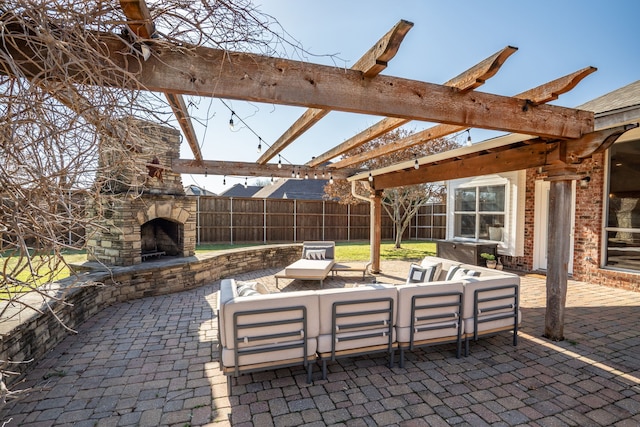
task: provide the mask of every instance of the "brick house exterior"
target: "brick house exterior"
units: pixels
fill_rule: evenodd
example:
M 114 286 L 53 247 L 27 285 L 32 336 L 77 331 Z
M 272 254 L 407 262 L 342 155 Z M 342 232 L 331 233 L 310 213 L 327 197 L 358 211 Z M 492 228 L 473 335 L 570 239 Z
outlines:
M 637 269 L 631 268 L 617 268 L 607 264 L 607 234 L 606 230 L 609 192 L 609 159 L 611 148 L 602 153 L 596 155 L 577 166 L 578 174 L 585 179 L 576 182 L 575 191 L 575 223 L 573 241 L 573 278 L 577 280 L 636 291 L 640 291 L 640 262 Z M 576 108 L 594 111 L 596 120 L 596 130 L 605 129 L 624 124 L 640 122 L 640 81 L 631 84 L 586 103 Z M 544 274 L 544 270 L 537 269 L 534 260 L 536 238 L 536 182 L 543 181 L 546 176 L 537 169 L 528 169 L 526 173 L 526 178 L 523 213 L 524 217 L 523 250 L 516 254 L 502 254 L 503 262 L 507 268 L 522 271 L 538 271 Z M 640 130 L 636 128 L 625 133 L 616 143 L 631 143 L 640 145 Z M 638 182 L 636 192 L 640 194 L 640 182 Z M 633 216 L 640 215 L 636 212 L 639 207 L 634 210 Z

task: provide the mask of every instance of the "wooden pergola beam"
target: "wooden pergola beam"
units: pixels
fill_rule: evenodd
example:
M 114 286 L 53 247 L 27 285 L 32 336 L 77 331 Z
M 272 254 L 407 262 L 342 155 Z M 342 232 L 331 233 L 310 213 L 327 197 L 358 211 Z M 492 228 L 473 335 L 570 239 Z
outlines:
M 137 81 L 127 80 L 122 82 L 114 69 L 104 69 L 106 77 L 126 88 L 144 90 L 292 105 L 433 122 L 527 134 L 556 139 L 576 138 L 593 131 L 594 113 L 551 105 L 531 105 L 526 100 L 474 91 L 463 93 L 451 87 L 395 77 L 380 75 L 373 79 L 364 78 L 362 72 L 290 60 L 202 47 L 183 48 L 165 43 L 153 45 L 154 54 L 146 62 L 130 61 L 127 45 L 117 37 L 110 35 L 96 35 L 97 41 L 96 49 L 107 51 L 113 63 L 131 75 L 137 76 Z M 21 72 L 28 76 L 31 68 L 37 68 L 37 55 L 30 54 L 29 47 L 17 38 L 13 40 L 10 31 L 5 31 L 3 38 L 11 43 L 4 44 L 1 48 L 28 58 L 21 66 Z M 81 82 L 89 80 L 81 63 L 77 68 L 69 64 L 69 75 L 73 75 Z M 20 52 L 13 52 L 13 45 L 17 45 Z
M 387 155 L 420 144 L 458 132 L 466 130 L 467 126 L 455 126 L 444 124 L 440 124 L 416 133 L 408 137 L 363 153 L 346 158 L 332 164 L 331 166 L 336 168 L 352 166 L 356 164 L 360 164 L 370 159 Z M 598 70 L 594 67 L 587 67 L 573 73 L 559 78 L 514 96 L 514 98 L 522 99 L 532 105 L 540 105 L 551 101 L 557 99 L 559 95 L 566 93 L 572 89 L 587 76 Z
M 420 159 L 420 168 L 415 170 L 413 160 L 371 172 L 374 178 L 370 185 L 377 190 L 408 185 L 456 179 L 539 167 L 563 165 L 577 163 L 610 145 L 625 132 L 638 126 L 637 123 L 594 132 L 576 140 L 562 140 L 550 141 L 539 138 L 501 146 L 493 146 L 490 142 L 476 144 L 473 151 L 469 151 L 469 147 L 454 150 Z M 350 180 L 368 180 L 368 171 L 351 177 Z M 487 145 L 487 150 L 482 146 Z
M 507 46 L 459 75 L 448 81 L 443 85 L 454 87 L 463 92 L 474 89 L 480 86 L 490 78 L 494 76 L 510 56 L 517 51 L 517 47 Z M 374 139 L 410 121 L 406 119 L 386 118 L 369 128 L 339 145 L 318 156 L 307 163 L 310 166 L 316 166 L 332 159 L 350 150 Z
M 401 20 L 388 32 L 351 67 L 352 70 L 358 70 L 363 72 L 364 77 L 370 78 L 376 76 L 386 67 L 388 62 L 395 56 L 399 49 L 401 43 L 408 31 L 413 27 L 413 23 L 403 20 Z M 265 164 L 316 123 L 328 114 L 330 110 L 310 108 L 288 129 L 276 141 L 257 161 L 258 164 Z
M 154 37 L 155 27 L 149 10 L 146 4 L 145 0 L 120 0 L 121 8 L 127 18 L 127 24 L 131 32 L 141 39 L 151 39 Z M 182 95 L 171 93 L 165 93 L 166 98 L 178 122 L 196 160 L 202 161 L 203 158 L 194 128 L 188 112 L 186 104 Z
M 209 160 L 198 161 L 189 159 L 173 159 L 171 165 L 171 171 L 182 174 L 206 174 L 236 176 L 269 177 L 291 178 L 293 174 L 308 175 L 310 179 L 324 176 L 328 180 L 331 176 L 335 179 L 345 179 L 352 175 L 361 171 L 360 169 L 351 169 L 347 168 L 339 170 L 329 170 L 323 167 L 311 168 L 305 165 L 284 165 L 280 168 L 275 164 L 258 165 L 252 162 L 221 161 Z

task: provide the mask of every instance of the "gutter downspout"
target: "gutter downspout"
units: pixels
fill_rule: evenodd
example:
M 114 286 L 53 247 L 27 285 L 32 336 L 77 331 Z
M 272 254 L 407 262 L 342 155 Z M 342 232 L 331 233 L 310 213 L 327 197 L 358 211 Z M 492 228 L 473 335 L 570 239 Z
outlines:
M 366 263 L 366 268 L 370 268 L 373 263 L 375 257 L 379 257 L 380 252 L 379 247 L 374 252 L 374 244 L 373 240 L 375 223 L 374 219 L 374 215 L 370 214 L 370 258 L 367 264 Z M 369 198 L 357 194 L 355 187 L 357 181 L 351 181 L 351 195 L 357 199 L 362 200 L 370 204 L 370 211 L 371 213 L 374 207 L 373 199 Z M 379 268 L 377 268 L 377 271 L 372 271 L 372 273 L 379 273 Z M 376 265 L 379 266 L 379 259 L 377 259 Z

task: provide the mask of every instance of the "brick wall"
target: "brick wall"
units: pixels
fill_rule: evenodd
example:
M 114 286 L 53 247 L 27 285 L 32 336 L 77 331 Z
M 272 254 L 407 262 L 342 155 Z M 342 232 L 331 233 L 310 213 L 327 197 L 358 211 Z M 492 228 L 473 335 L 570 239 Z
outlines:
M 581 186 L 578 180 L 576 187 L 576 202 L 573 267 L 573 279 L 601 285 L 626 289 L 640 292 L 640 274 L 603 269 L 599 267 L 601 257 L 604 204 L 605 171 L 604 166 L 605 158 L 604 154 L 598 154 L 576 166 L 579 175 L 590 178 L 586 186 Z M 535 181 L 546 178 L 545 174 L 538 173 L 537 169 L 528 169 L 526 177 L 525 228 L 524 232 L 525 240 L 525 257 L 503 257 L 503 262 L 506 268 L 521 271 L 533 271 L 535 203 Z
M 64 328 L 51 312 L 53 311 L 69 328 L 74 329 L 110 304 L 146 297 L 172 293 L 196 288 L 215 281 L 249 271 L 283 267 L 300 258 L 302 251 L 302 244 L 272 245 L 243 249 L 233 249 L 184 258 L 178 258 L 160 263 L 146 263 L 134 266 L 113 268 L 110 272 L 81 273 L 76 279 L 68 279 L 60 283 L 62 287 L 60 293 L 65 295 L 64 303 L 52 303 L 52 310 L 43 310 L 43 313 L 34 315 L 0 337 L 0 360 L 17 361 L 34 360 L 27 364 L 12 365 L 11 370 L 25 372 L 70 333 L 68 329 Z M 17 376 L 7 378 L 9 382 L 16 382 Z M 100 283 L 100 286 L 85 286 L 91 283 Z

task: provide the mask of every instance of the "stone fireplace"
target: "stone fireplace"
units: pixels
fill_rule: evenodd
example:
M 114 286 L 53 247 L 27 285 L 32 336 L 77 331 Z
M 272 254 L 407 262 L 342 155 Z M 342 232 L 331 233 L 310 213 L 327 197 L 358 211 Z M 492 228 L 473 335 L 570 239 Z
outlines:
M 91 219 L 91 225 L 87 227 L 87 246 L 88 260 L 114 266 L 128 266 L 163 257 L 185 257 L 195 254 L 196 236 L 196 200 L 185 195 L 180 174 L 170 172 L 171 159 L 179 157 L 180 134 L 177 130 L 155 124 L 128 119 L 126 126 L 128 140 L 136 140 L 135 147 L 115 139 L 101 140 L 100 167 L 96 179 L 96 191 L 91 199 L 87 201 L 87 214 Z

